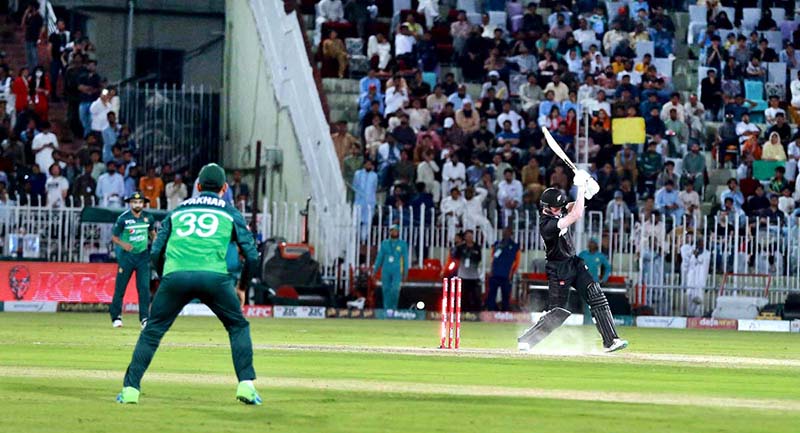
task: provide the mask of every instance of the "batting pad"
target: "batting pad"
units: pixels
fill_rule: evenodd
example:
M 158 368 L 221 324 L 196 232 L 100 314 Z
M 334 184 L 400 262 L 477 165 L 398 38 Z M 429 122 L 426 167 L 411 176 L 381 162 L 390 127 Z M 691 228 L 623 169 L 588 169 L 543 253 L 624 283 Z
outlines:
M 562 325 L 571 314 L 568 310 L 557 307 L 546 313 L 532 326 L 523 333 L 518 339 L 518 343 L 527 344 L 530 348 L 539 343 L 556 329 Z

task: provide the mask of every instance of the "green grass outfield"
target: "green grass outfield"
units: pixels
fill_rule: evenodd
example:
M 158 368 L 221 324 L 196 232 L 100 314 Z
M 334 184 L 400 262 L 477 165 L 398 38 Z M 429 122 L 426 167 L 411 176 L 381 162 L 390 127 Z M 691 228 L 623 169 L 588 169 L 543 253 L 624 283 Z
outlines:
M 592 327 L 563 328 L 543 343 L 542 353 L 518 354 L 515 341 L 522 324 L 463 323 L 463 350 L 457 353 L 432 349 L 438 344 L 438 322 L 251 319 L 258 384 L 265 406 L 247 407 L 234 401 L 235 382 L 226 333 L 215 318 L 180 317 L 165 338 L 145 378 L 139 406 L 121 406 L 113 402 L 139 332 L 136 326 L 113 330 L 105 314 L 31 314 L 1 313 L 0 318 L 0 432 L 248 432 L 736 432 L 796 431 L 800 422 L 800 334 L 744 333 L 735 331 L 619 329 L 631 343 L 630 349 L 613 355 L 599 354 L 599 338 Z M 126 316 L 128 325 L 136 324 L 134 316 Z

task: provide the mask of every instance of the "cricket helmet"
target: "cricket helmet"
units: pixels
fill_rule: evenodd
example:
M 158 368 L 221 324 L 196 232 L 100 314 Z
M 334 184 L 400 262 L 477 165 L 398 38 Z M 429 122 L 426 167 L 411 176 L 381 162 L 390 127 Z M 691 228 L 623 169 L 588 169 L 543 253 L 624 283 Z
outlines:
M 545 208 L 553 207 L 562 208 L 567 205 L 568 201 L 567 194 L 560 189 L 551 187 L 545 190 L 542 194 L 540 198 L 540 207 L 544 209 Z

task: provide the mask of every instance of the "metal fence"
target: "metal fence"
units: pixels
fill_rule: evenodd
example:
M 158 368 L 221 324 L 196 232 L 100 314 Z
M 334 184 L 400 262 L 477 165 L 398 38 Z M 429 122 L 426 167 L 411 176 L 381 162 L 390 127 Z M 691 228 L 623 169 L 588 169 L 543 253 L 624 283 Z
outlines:
M 660 219 L 652 215 L 640 220 L 638 215 L 609 220 L 602 211 L 587 212 L 581 224 L 576 225 L 577 252 L 585 249 L 590 238 L 596 239 L 612 265 L 612 275 L 625 277 L 630 303 L 651 306 L 657 314 L 672 315 L 698 314 L 692 299 L 692 288 L 698 284 L 688 280 L 687 271 L 696 272 L 696 268 L 688 268 L 688 254 L 696 254 L 698 240 L 702 240 L 709 257 L 708 271 L 697 288 L 703 299 L 700 310 L 704 314 L 713 309 L 719 294 L 763 295 L 769 283 L 768 298 L 770 303 L 781 303 L 789 292 L 800 291 L 800 232 L 797 218 L 775 221 L 760 219 L 729 219 L 725 216 L 701 217 L 697 215 Z M 399 224 L 402 239 L 409 243 L 409 262 L 414 267 L 423 267 L 425 259 L 438 259 L 442 265 L 446 261 L 455 231 L 464 227 L 463 221 L 449 221 L 435 209 L 422 209 L 379 207 L 372 209 L 344 206 L 353 216 L 351 225 L 338 227 L 347 244 L 343 255 L 326 257 L 317 252 L 317 257 L 324 269 L 326 277 L 345 286 L 372 265 L 381 241 L 387 238 L 390 224 Z M 543 242 L 538 230 L 540 214 L 534 209 L 527 211 L 516 211 L 507 217 L 523 253 L 519 272 L 544 272 Z M 290 242 L 299 242 L 303 235 L 302 207 L 281 203 L 270 203 L 265 221 L 269 221 L 269 229 L 264 231 L 266 236 L 278 236 Z M 489 229 L 473 222 L 478 241 L 485 247 L 480 269 L 485 274 L 490 266 L 489 241 L 501 237 L 501 222 L 507 218 L 499 212 L 484 213 Z M 307 222 L 311 230 L 310 243 L 316 242 L 312 229 L 320 223 L 314 218 L 313 205 Z M 724 294 L 719 288 L 727 274 Z
M 149 167 L 169 163 L 177 170 L 187 169 L 194 174 L 206 163 L 217 160 L 220 143 L 220 95 L 208 87 L 200 86 L 184 86 L 136 83 L 122 86 L 119 90 L 121 104 L 120 111 L 120 122 L 130 125 L 132 137 L 136 144 L 140 166 Z
M 672 315 L 698 314 L 697 305 L 690 299 L 698 290 L 703 299 L 701 311 L 706 312 L 713 308 L 720 294 L 767 296 L 770 303 L 781 303 L 789 292 L 800 291 L 800 218 L 775 220 L 725 216 L 701 217 L 694 215 L 661 219 L 653 215 L 639 219 L 636 215 L 608 220 L 602 212 L 588 212 L 576 229 L 577 250 L 582 251 L 590 238 L 595 238 L 612 265 L 612 274 L 626 278 L 629 300 L 634 304 L 651 306 L 657 314 Z M 288 242 L 308 242 L 316 247 L 314 257 L 321 265 L 323 278 L 345 293 L 374 261 L 379 245 L 388 235 L 390 224 L 399 224 L 402 239 L 409 243 L 409 262 L 414 267 L 424 267 L 426 259 L 437 259 L 444 265 L 456 231 L 465 227 L 464 221 L 445 218 L 435 209 L 423 209 L 377 207 L 372 210 L 352 205 L 320 209 L 314 205 L 269 202 L 265 200 L 262 207 L 267 212 L 257 215 L 257 231 L 261 239 L 279 238 Z M 0 209 L 0 240 L 5 256 L 33 258 L 52 261 L 88 262 L 93 254 L 111 253 L 110 224 L 89 224 L 80 222 L 81 207 L 53 208 L 3 205 Z M 538 231 L 539 213 L 533 209 L 526 212 L 518 211 L 506 216 L 498 212 L 484 213 L 485 223 L 468 218 L 466 226 L 475 225 L 478 240 L 485 248 L 501 235 L 500 223 L 506 221 L 522 251 L 521 272 L 544 272 L 543 242 Z M 698 243 L 702 240 L 708 255 L 708 269 L 688 268 L 690 255 L 699 253 Z M 322 238 L 321 223 L 333 215 L 336 239 Z M 490 265 L 489 249 L 484 249 L 481 270 L 485 273 Z M 244 214 L 249 222 L 253 215 Z

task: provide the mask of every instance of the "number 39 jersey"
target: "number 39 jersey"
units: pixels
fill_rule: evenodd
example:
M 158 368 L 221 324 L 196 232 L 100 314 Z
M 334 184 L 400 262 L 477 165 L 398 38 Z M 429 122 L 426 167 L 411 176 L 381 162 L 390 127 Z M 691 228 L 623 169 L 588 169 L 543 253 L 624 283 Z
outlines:
M 226 255 L 230 241 L 236 242 L 240 247 L 252 272 L 256 270 L 258 265 L 258 255 L 252 235 L 239 211 L 213 193 L 204 193 L 199 196 L 183 202 L 165 218 L 152 249 L 153 258 L 158 260 L 163 251 L 165 258 L 163 275 L 178 271 L 204 271 L 224 274 L 228 273 Z

